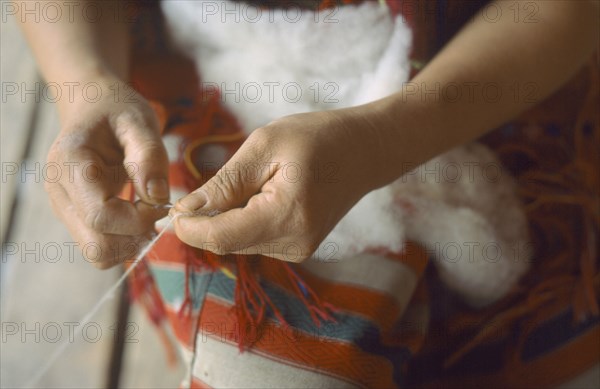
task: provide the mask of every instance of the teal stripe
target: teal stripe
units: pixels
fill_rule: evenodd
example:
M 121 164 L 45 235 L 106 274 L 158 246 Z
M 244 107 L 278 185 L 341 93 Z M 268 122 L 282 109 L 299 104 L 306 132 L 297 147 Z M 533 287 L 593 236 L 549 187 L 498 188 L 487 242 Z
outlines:
M 151 266 L 152 273 L 157 286 L 165 302 L 172 305 L 177 301 L 182 301 L 184 296 L 185 278 L 185 273 L 181 271 L 159 268 L 155 266 Z
M 371 321 L 363 317 L 347 313 L 334 313 L 336 322 L 323 322 L 321 326 L 317 327 L 311 318 L 307 307 L 297 298 L 271 283 L 260 282 L 265 291 L 290 325 L 299 330 L 314 336 L 334 339 L 347 342 L 355 342 L 359 339 L 363 341 L 375 341 L 379 339 L 380 333 L 379 328 Z M 234 304 L 235 281 L 220 272 L 212 273 L 193 273 L 190 284 L 194 293 L 194 309 L 199 309 L 207 293 L 232 305 Z M 172 305 L 184 297 L 185 273 L 179 270 L 153 267 L 152 271 L 162 295 L 166 302 Z M 268 315 L 271 319 L 276 320 L 269 309 Z
M 156 266 L 151 266 L 151 270 L 158 288 L 165 302 L 169 305 L 174 306 L 178 303 L 182 302 L 185 296 L 185 273 L 184 271 L 167 268 L 163 268 Z M 200 309 L 205 298 L 213 273 L 207 272 L 194 272 L 190 279 L 190 289 L 193 302 L 193 309 L 196 311 Z

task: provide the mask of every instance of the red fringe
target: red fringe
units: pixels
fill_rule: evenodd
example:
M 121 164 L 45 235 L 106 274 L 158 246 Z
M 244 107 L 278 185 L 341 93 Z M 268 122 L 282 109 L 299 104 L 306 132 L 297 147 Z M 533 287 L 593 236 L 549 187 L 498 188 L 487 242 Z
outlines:
M 186 294 L 179 315 L 191 315 L 192 299 L 190 293 L 189 282 L 192 272 L 200 270 L 219 271 L 222 267 L 236 275 L 234 297 L 234 304 L 232 311 L 236 316 L 238 325 L 236 327 L 238 344 L 240 351 L 250 348 L 260 337 L 269 312 L 282 325 L 287 329 L 289 325 L 280 308 L 275 305 L 260 283 L 260 272 L 252 264 L 264 257 L 258 256 L 229 255 L 220 257 L 210 252 L 195 249 L 190 247 L 188 251 L 189 256 L 186 262 Z M 325 321 L 336 322 L 332 313 L 337 310 L 331 304 L 321 301 L 315 293 L 292 268 L 290 264 L 283 262 L 270 262 L 270 266 L 282 266 L 287 276 L 287 280 L 294 288 L 294 294 L 307 308 L 314 323 L 319 326 Z
M 515 170 L 519 184 L 519 189 L 531 227 L 537 260 L 533 261 L 533 268 L 509 296 L 483 312 L 473 313 L 499 328 L 508 329 L 519 320 L 537 318 L 560 309 L 573 308 L 573 324 L 584 322 L 589 318 L 599 316 L 600 276 L 597 238 L 600 231 L 600 178 L 598 174 L 600 135 L 600 115 L 597 110 L 599 98 L 600 83 L 598 75 L 599 58 L 597 53 L 580 76 L 588 93 L 582 97 L 583 104 L 573 107 L 577 115 L 575 123 L 564 122 L 564 131 L 554 137 L 543 135 L 536 139 L 544 144 L 534 143 L 523 134 L 529 125 L 534 127 L 555 122 L 557 118 L 564 120 L 569 117 L 565 108 L 556 118 L 538 117 L 536 110 L 530 113 L 530 122 L 520 123 L 521 127 L 516 139 L 508 144 L 492 135 L 487 141 L 495 148 L 506 166 L 519 155 L 526 158 L 532 168 Z M 445 362 L 446 367 L 452 366 L 470 351 L 496 334 L 484 324 L 467 343 L 451 354 Z M 452 328 L 465 328 L 460 322 L 446 324 Z M 520 332 L 517 343 L 521 344 L 528 334 Z M 547 115 L 548 109 L 540 107 L 541 115 Z

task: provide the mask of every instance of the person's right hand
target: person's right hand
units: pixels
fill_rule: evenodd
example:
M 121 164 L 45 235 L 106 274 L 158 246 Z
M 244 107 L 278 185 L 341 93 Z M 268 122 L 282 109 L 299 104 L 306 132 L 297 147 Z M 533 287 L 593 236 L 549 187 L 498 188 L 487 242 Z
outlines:
M 82 98 L 61 107 L 61 130 L 48 155 L 48 166 L 57 166 L 61 173 L 60 180 L 53 182 L 46 180 L 45 187 L 49 194 L 54 211 L 67 226 L 71 234 L 77 241 L 85 258 L 102 270 L 133 257 L 147 241 L 156 220 L 166 215 L 166 211 L 151 206 L 167 203 L 169 199 L 168 176 L 168 158 L 160 136 L 160 131 L 156 115 L 145 99 L 117 80 L 98 82 L 102 87 L 103 98 L 96 102 L 86 101 Z M 135 204 L 117 197 L 127 182 L 132 182 L 137 196 L 142 200 Z

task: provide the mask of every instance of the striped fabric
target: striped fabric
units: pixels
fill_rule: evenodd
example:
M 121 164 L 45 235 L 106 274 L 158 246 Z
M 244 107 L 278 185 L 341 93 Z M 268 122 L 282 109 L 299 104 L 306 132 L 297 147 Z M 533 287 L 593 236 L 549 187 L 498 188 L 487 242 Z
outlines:
M 179 314 L 185 287 L 185 268 L 168 261 L 152 260 L 152 272 L 166 304 L 167 313 L 179 341 L 184 345 L 186 361 L 192 368 L 193 387 L 377 387 L 386 388 L 395 387 L 403 380 L 401 368 L 412 353 L 408 343 L 400 337 L 401 317 L 408 303 L 398 296 L 411 296 L 417 280 L 416 271 L 399 260 L 370 255 L 353 258 L 350 264 L 319 264 L 320 266 L 361 270 L 368 266 L 377 270 L 370 275 L 379 278 L 383 273 L 391 281 L 385 286 L 367 286 L 360 272 L 345 273 L 343 280 L 331 280 L 329 269 L 320 276 L 318 271 L 308 271 L 298 267 L 303 277 L 321 297 L 336 306 L 335 321 L 317 326 L 312 322 L 305 306 L 290 293 L 284 282 L 285 276 L 269 270 L 270 260 L 264 259 L 255 265 L 261 267 L 260 274 L 266 276 L 261 284 L 292 326 L 284 327 L 272 317 L 257 336 L 257 341 L 250 350 L 240 353 L 236 336 L 237 318 L 232 312 L 235 281 L 221 272 L 198 272 L 191 275 L 190 283 L 194 297 L 194 315 L 185 318 Z M 418 304 L 413 306 L 407 317 L 411 317 L 412 340 L 415 346 L 419 344 L 426 329 L 427 317 L 426 310 L 417 309 Z
M 239 329 L 234 305 L 236 268 L 233 261 L 221 257 L 225 270 L 189 265 L 190 249 L 168 232 L 150 256 L 150 266 L 135 273 L 132 291 L 157 323 L 166 318 L 173 329 L 188 370 L 182 387 L 272 387 L 335 388 L 356 387 L 391 388 L 404 386 L 430 388 L 485 387 L 547 387 L 559 384 L 600 362 L 600 324 L 596 303 L 599 293 L 598 252 L 576 233 L 578 226 L 591 225 L 597 240 L 598 209 L 583 213 L 573 204 L 555 204 L 548 200 L 545 207 L 528 208 L 537 254 L 533 270 L 509 296 L 490 307 L 477 311 L 469 310 L 445 290 L 431 267 L 427 268 L 427 252 L 410 242 L 404 253 L 395 256 L 368 252 L 339 263 L 313 260 L 291 268 L 324 301 L 334 306 L 333 320 L 315 324 L 295 285 L 273 259 L 248 257 L 252 268 L 260 275 L 260 285 L 285 318 L 289 327 L 276 318 L 271 309 L 263 327 Z M 171 166 L 172 198 L 179 198 L 209 178 L 243 141 L 235 118 L 198 89 L 199 81 L 192 63 L 169 48 L 157 8 L 150 6 L 141 11 L 133 27 L 135 39 L 132 73 L 133 85 L 153 103 L 163 124 Z M 558 97 L 560 109 L 549 103 L 554 116 L 543 116 L 543 107 L 486 137 L 485 141 L 499 151 L 504 163 L 519 177 L 542 179 L 542 169 L 552 173 L 563 157 L 566 167 L 574 153 L 580 173 L 569 175 L 573 193 L 582 187 L 574 177 L 581 177 L 587 183 L 582 196 L 598 196 L 599 186 L 585 166 L 597 159 L 600 140 L 597 111 L 577 121 L 578 104 L 599 98 L 577 92 Z M 451 13 L 453 22 L 464 20 L 482 2 L 414 2 L 407 17 L 416 29 L 414 57 L 424 63 L 456 28 L 443 19 Z M 532 190 L 532 179 L 523 184 L 523 199 L 529 206 L 541 197 L 539 188 Z M 597 84 L 597 61 L 574 89 Z M 254 340 L 251 348 L 239 351 L 240 333 Z M 389 1 L 391 9 L 403 10 L 401 1 Z M 534 148 L 538 143 L 555 152 L 546 154 Z

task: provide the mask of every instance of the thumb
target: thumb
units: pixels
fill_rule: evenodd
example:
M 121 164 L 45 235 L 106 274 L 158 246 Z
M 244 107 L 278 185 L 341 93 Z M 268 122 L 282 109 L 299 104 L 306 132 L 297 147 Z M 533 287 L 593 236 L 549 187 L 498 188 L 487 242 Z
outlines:
M 273 166 L 265 161 L 265 153 L 255 144 L 247 140 L 226 164 L 208 181 L 204 185 L 177 202 L 174 209 L 179 212 L 192 212 L 200 210 L 213 211 L 225 211 L 242 206 L 254 195 L 259 192 L 264 183 L 273 175 L 275 170 Z
M 143 201 L 149 204 L 163 204 L 169 202 L 169 193 L 168 176 L 169 162 L 166 150 L 160 136 L 157 120 L 152 111 L 149 116 L 142 118 L 134 118 L 130 117 L 119 120 L 117 124 L 117 135 L 125 153 L 124 163 L 128 176 L 133 182 L 136 193 Z

